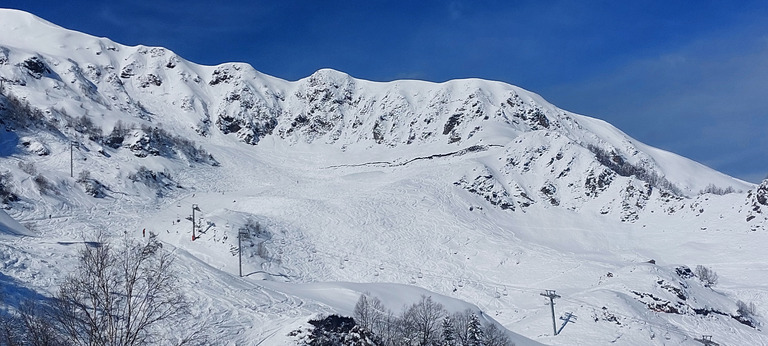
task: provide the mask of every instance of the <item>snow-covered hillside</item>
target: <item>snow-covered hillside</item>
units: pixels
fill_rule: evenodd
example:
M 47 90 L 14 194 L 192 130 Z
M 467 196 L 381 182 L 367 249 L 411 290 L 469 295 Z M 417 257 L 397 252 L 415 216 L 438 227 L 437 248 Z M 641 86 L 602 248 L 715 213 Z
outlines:
M 262 74 L 246 64 L 196 65 L 160 47 L 129 46 L 64 29 L 21 11 L 0 10 L 0 196 L 9 218 L 0 213 L 0 278 L 5 292 L 53 294 L 82 242 L 93 240 L 100 231 L 117 240 L 124 232 L 139 237 L 146 228 L 179 254 L 183 283 L 224 344 L 291 344 L 288 334 L 316 313 L 350 313 L 361 292 L 377 293 L 394 311 L 429 294 L 452 310 L 475 309 L 510 330 L 517 344 L 693 344 L 704 334 L 723 344 L 766 344 L 768 339 L 761 329 L 762 317 L 739 315 L 737 302 L 752 302 L 762 312 L 768 297 L 767 261 L 761 257 L 768 234 L 768 181 L 756 187 L 682 157 L 640 143 L 604 121 L 563 111 L 537 95 L 506 83 L 472 79 L 435 83 L 408 80 L 382 83 L 359 80 L 334 70 L 321 70 L 300 81 L 287 81 Z M 556 301 L 557 313 L 571 312 L 579 318 L 553 337 L 550 310 L 540 293 L 554 289 L 563 297 Z M 248 242 L 243 279 L 237 275 L 237 231 L 255 222 L 261 226 Z M 720 276 L 719 284 L 708 288 L 688 272 L 699 264 L 714 269 Z M 198 239 L 191 241 L 192 206 L 197 205 Z

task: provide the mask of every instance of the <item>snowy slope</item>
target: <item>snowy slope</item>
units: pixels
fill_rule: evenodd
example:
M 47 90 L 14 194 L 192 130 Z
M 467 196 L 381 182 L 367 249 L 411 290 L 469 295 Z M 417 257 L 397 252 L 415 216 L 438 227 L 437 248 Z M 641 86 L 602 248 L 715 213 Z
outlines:
M 361 292 L 377 293 L 394 310 L 428 293 L 455 310 L 478 309 L 516 334 L 517 344 L 698 344 L 692 339 L 706 334 L 725 344 L 768 344 L 766 334 L 735 319 L 737 300 L 753 302 L 763 310 L 768 294 L 762 245 L 766 239 L 768 182 L 759 187 L 727 176 L 685 158 L 639 143 L 606 122 L 561 110 L 534 93 L 504 83 L 472 79 L 433 83 L 419 81 L 369 82 L 324 69 L 293 83 L 265 75 L 244 64 L 196 65 L 161 47 L 130 47 L 55 26 L 27 13 L 0 9 L 0 79 L 3 91 L 0 101 L 0 173 L 10 174 L 6 184 L 19 200 L 4 202 L 8 214 L 31 229 L 20 228 L 17 222 L 0 220 L 10 230 L 0 243 L 3 274 L 41 292 L 52 293 L 79 245 L 101 231 L 113 237 L 150 230 L 180 255 L 184 284 L 215 327 L 218 338 L 234 344 L 290 344 L 287 334 L 316 313 L 348 313 Z M 579 319 L 553 337 L 549 309 L 540 293 L 553 288 L 562 296 L 555 309 L 574 313 Z M 251 220 L 264 230 L 249 242 L 242 279 L 237 276 L 237 231 Z M 719 272 L 721 283 L 712 290 L 681 273 L 701 263 Z M 199 239 L 191 242 L 191 205 L 198 204 Z M 698 193 L 706 189 L 729 194 Z
M 17 236 L 22 236 L 24 235 L 29 236 L 33 234 L 31 232 L 17 221 L 12 218 L 4 211 L 0 209 L 0 234 L 5 234 Z

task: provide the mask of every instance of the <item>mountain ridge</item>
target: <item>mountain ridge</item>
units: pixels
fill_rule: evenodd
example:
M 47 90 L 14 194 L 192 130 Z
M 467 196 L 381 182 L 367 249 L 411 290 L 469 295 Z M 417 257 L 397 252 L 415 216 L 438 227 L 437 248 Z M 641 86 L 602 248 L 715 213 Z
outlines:
M 608 152 L 615 151 L 621 159 L 648 169 L 660 170 L 655 157 L 633 157 L 641 144 L 608 124 L 561 110 L 537 95 L 505 83 L 475 79 L 456 80 L 440 83 L 413 81 L 372 82 L 355 79 L 345 73 L 324 68 L 294 83 L 265 75 L 242 63 L 226 63 L 215 66 L 194 65 L 161 47 L 126 47 L 102 38 L 67 32 L 98 42 L 101 49 L 106 44 L 107 48 L 94 53 L 97 61 L 118 54 L 107 59 L 111 64 L 77 63 L 73 60 L 48 62 L 55 64 L 71 64 L 68 70 L 56 72 L 60 76 L 72 77 L 69 84 L 77 84 L 76 97 L 105 105 L 107 111 L 116 109 L 145 118 L 158 100 L 153 94 L 158 93 L 176 98 L 172 103 L 179 107 L 174 113 L 191 116 L 197 133 L 207 135 L 214 126 L 224 134 L 234 134 L 247 143 L 255 144 L 263 137 L 275 133 L 281 137 L 294 141 L 340 143 L 344 147 L 361 142 L 373 142 L 390 146 L 420 142 L 440 142 L 442 136 L 448 136 L 447 142 L 469 146 L 468 141 L 480 131 L 503 131 L 509 139 L 511 126 L 517 133 L 548 128 L 551 122 L 554 130 L 566 135 L 583 146 L 592 145 Z M 692 184 L 676 176 L 674 181 L 686 195 L 693 195 L 712 182 Z M 33 27 L 38 21 L 54 31 L 47 36 L 55 36 L 56 30 L 66 30 L 27 14 L 29 27 Z M 16 71 L 14 78 L 2 77 L 9 87 L 22 81 L 22 71 Z M 507 128 L 489 129 L 486 122 L 477 118 L 497 123 L 502 119 Z M 752 185 L 737 180 L 733 185 L 742 191 Z M 585 134 L 577 130 L 586 123 L 592 130 Z M 174 74 L 175 64 L 181 64 L 188 68 Z M 707 178 L 723 181 L 723 177 L 709 172 Z M 88 43 L 82 43 L 74 50 L 89 50 Z M 23 59 L 33 65 L 44 62 L 33 58 Z M 673 176 L 675 172 L 657 172 L 660 177 Z M 594 136 L 595 130 L 607 132 L 610 136 Z M 654 156 L 670 156 L 655 149 Z M 446 120 L 436 114 L 451 114 Z M 48 66 L 40 65 L 37 69 L 50 70 Z M 107 112 L 95 108 L 92 112 Z M 615 143 L 605 142 L 606 137 Z

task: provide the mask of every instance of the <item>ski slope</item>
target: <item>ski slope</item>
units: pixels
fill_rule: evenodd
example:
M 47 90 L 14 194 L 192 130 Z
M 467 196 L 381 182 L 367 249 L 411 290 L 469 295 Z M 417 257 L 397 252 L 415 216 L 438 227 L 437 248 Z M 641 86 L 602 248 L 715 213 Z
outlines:
M 674 283 L 674 266 L 703 264 L 716 269 L 722 280 L 715 293 L 692 282 L 690 290 L 701 306 L 730 306 L 734 297 L 747 301 L 764 301 L 768 282 L 753 274 L 766 270 L 766 263 L 759 260 L 761 234 L 714 227 L 704 230 L 687 220 L 672 225 L 667 218 L 629 225 L 581 216 L 574 212 L 551 210 L 530 211 L 521 216 L 490 207 L 481 199 L 455 187 L 456 172 L 495 153 L 415 163 L 397 167 L 355 166 L 366 161 L 366 155 L 348 156 L 334 150 L 294 152 L 292 146 L 278 141 L 254 147 L 243 144 L 210 149 L 222 166 L 180 172 L 178 182 L 185 187 L 160 200 L 150 195 L 122 195 L 68 202 L 68 210 L 47 218 L 34 211 L 13 214 L 22 223 L 34 223 L 35 237 L 15 237 L 3 252 L 15 260 L 4 262 L 4 273 L 51 294 L 79 245 L 101 231 L 118 240 L 123 231 L 138 238 L 143 228 L 155 233 L 177 253 L 183 286 L 220 336 L 239 345 L 262 341 L 266 344 L 291 344 L 286 335 L 317 313 L 349 313 L 361 292 L 377 293 L 395 311 L 425 293 L 451 302 L 445 305 L 459 311 L 471 306 L 520 335 L 516 343 L 582 344 L 618 342 L 622 344 L 694 344 L 692 338 L 730 328 L 728 339 L 719 335 L 717 340 L 740 344 L 765 343 L 764 335 L 726 319 L 653 313 L 629 296 L 628 289 L 655 292 L 654 283 L 660 278 Z M 243 277 L 239 279 L 236 253 L 237 231 L 251 217 L 273 235 L 266 243 L 267 258 L 245 251 Z M 556 302 L 558 313 L 570 311 L 581 319 L 565 326 L 560 336 L 552 336 L 549 308 L 539 294 L 554 288 L 563 298 Z M 199 206 L 203 232 L 192 242 L 190 216 L 193 203 Z M 602 321 L 603 305 L 622 322 L 620 326 Z M 729 204 L 726 195 L 718 203 Z

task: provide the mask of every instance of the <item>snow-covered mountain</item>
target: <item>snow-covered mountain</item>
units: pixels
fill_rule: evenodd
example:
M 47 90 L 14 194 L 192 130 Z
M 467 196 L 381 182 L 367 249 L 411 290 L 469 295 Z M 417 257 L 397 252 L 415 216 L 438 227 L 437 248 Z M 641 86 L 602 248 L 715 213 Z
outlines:
M 768 181 L 756 187 L 679 156 L 636 141 L 606 122 L 561 110 L 535 94 L 509 84 L 473 79 L 434 83 L 407 80 L 382 83 L 356 79 L 335 70 L 322 70 L 293 83 L 266 75 L 241 62 L 201 67 L 164 48 L 123 45 L 59 27 L 25 12 L 0 9 L 0 192 L 9 217 L 0 216 L 2 281 L 50 293 L 67 270 L 53 263 L 72 263 L 75 247 L 70 245 L 101 230 L 115 236 L 148 227 L 183 257 L 185 282 L 226 338 L 235 344 L 282 343 L 295 324 L 318 312 L 349 313 L 360 292 L 398 292 L 389 302 L 395 309 L 427 292 L 457 309 L 473 305 L 519 336 L 518 344 L 538 342 L 550 344 L 692 344 L 704 333 L 731 345 L 768 343 L 759 326 L 762 318 L 737 313 L 737 301 L 753 302 L 762 310 L 768 295 L 761 245 L 768 239 Z M 236 261 L 237 229 L 255 220 L 263 227 L 246 259 L 249 276 L 238 279 Z M 581 318 L 553 337 L 548 308 L 539 292 L 555 288 L 562 297 L 557 306 Z M 705 288 L 686 267 L 709 266 L 721 274 L 719 286 Z M 203 219 L 200 238 L 192 243 L 187 218 L 192 204 L 199 205 Z

